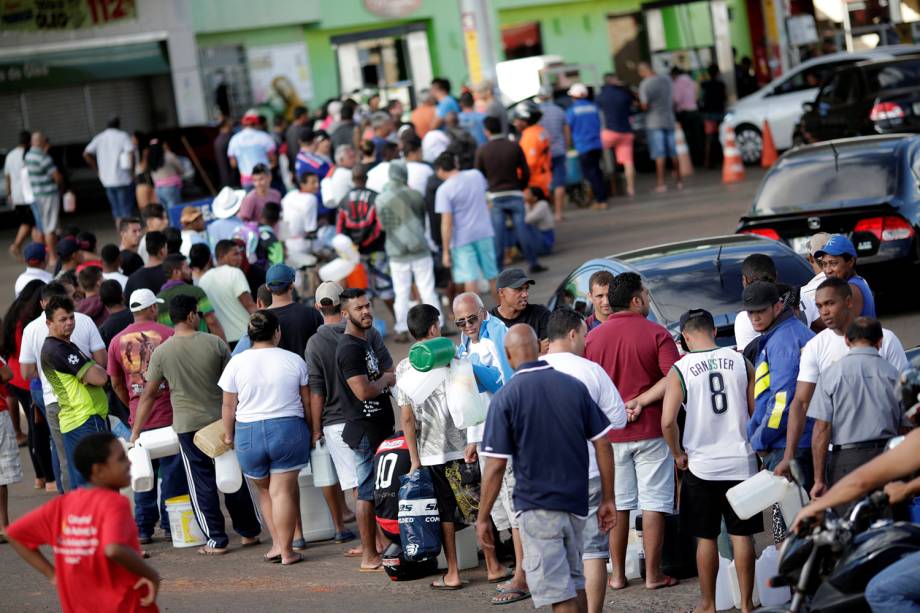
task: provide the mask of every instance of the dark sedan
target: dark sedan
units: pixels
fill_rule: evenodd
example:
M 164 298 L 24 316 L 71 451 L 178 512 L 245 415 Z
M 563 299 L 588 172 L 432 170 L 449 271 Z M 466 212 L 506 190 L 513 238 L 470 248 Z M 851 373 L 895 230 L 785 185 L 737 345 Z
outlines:
M 691 308 L 705 308 L 713 314 L 718 328 L 718 343 L 724 346 L 734 346 L 734 317 L 741 308 L 742 283 L 741 278 L 741 263 L 749 254 L 762 253 L 770 256 L 776 264 L 780 281 L 800 287 L 812 279 L 813 272 L 807 262 L 784 244 L 755 236 L 730 235 L 668 244 L 587 261 L 569 274 L 546 305 L 551 309 L 567 304 L 587 316 L 594 310 L 589 298 L 588 280 L 595 272 L 606 270 L 616 275 L 629 270 L 640 274 L 650 294 L 651 307 L 649 318 L 662 324 L 676 337 L 681 313 Z
M 861 273 L 879 277 L 879 265 L 885 265 L 885 272 L 901 272 L 891 264 L 912 264 L 918 261 L 917 231 L 920 223 L 920 135 L 889 135 L 838 140 L 797 148 L 783 155 L 765 176 L 748 214 L 742 217 L 737 231 L 783 241 L 799 253 L 804 253 L 807 238 L 820 231 L 845 234 L 850 237 L 858 253 Z

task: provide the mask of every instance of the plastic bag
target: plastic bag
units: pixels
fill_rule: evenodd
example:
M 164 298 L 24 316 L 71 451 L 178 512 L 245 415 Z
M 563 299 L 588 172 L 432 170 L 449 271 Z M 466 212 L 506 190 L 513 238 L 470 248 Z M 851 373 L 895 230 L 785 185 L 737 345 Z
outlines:
M 441 527 L 437 501 L 432 480 L 428 469 L 424 467 L 400 478 L 398 522 L 401 542 L 405 558 L 410 561 L 418 561 L 437 556 L 441 549 Z
M 479 391 L 470 359 L 466 355 L 451 361 L 448 375 L 446 396 L 448 409 L 456 427 L 462 429 L 481 424 L 486 420 L 487 403 Z

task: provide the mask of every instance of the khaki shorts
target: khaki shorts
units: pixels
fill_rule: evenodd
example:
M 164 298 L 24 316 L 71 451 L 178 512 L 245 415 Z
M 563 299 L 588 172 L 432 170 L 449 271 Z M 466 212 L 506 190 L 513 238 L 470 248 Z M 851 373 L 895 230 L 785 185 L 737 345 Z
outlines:
M 577 591 L 585 589 L 585 579 L 583 571 L 582 546 L 584 519 L 568 512 L 541 510 L 529 510 L 521 513 L 519 519 L 524 558 L 522 563 L 526 576 L 527 584 L 532 596 L 534 607 L 548 606 L 575 598 Z
M 0 415 L 0 487 L 20 482 L 22 478 L 22 470 L 18 444 L 10 415 L 8 410 L 1 410 Z

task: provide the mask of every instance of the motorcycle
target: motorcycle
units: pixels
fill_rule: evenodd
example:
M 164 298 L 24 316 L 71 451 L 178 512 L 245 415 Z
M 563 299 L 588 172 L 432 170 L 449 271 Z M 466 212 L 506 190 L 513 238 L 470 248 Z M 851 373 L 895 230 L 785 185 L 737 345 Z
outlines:
M 777 576 L 770 579 L 773 587 L 788 586 L 794 591 L 788 607 L 773 607 L 757 609 L 763 613 L 844 613 L 871 611 L 864 596 L 867 583 L 880 572 L 903 557 L 920 550 L 920 526 L 905 522 L 895 522 L 884 517 L 889 507 L 885 492 L 877 491 L 857 503 L 845 517 L 838 517 L 833 510 L 826 511 L 823 521 L 803 523 L 797 534 L 790 534 L 781 549 Z M 803 482 L 801 468 L 794 463 L 791 468 L 794 480 L 799 483 Z

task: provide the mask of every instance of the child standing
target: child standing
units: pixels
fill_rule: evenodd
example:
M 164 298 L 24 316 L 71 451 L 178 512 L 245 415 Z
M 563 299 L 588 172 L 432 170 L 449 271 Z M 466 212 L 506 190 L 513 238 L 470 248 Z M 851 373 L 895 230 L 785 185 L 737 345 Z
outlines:
M 122 445 L 109 431 L 88 434 L 77 444 L 73 458 L 74 466 L 92 486 L 71 491 L 34 510 L 8 527 L 7 534 L 12 546 L 24 560 L 48 578 L 57 589 L 64 613 L 106 611 L 133 612 L 156 612 L 158 608 L 155 603 L 160 581 L 158 572 L 143 560 L 129 501 L 118 491 L 130 484 L 130 463 Z M 55 553 L 53 566 L 37 548 L 42 545 L 50 545 Z

